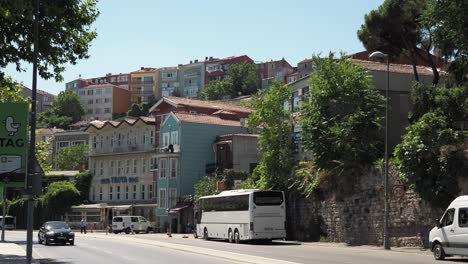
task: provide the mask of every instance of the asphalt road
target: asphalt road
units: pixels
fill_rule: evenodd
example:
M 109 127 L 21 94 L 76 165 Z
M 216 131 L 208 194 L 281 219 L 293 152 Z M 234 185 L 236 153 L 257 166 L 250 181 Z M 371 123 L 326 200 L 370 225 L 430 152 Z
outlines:
M 340 264 L 373 264 L 440 263 L 468 263 L 468 258 L 457 258 L 443 262 L 436 262 L 432 256 L 426 252 L 418 253 L 416 249 L 411 253 L 393 250 L 387 251 L 373 247 L 350 247 L 312 243 L 297 243 L 280 241 L 269 244 L 248 243 L 238 244 L 232 244 L 220 241 L 205 241 L 200 239 L 188 238 L 181 238 L 181 235 L 175 235 L 171 238 L 161 234 L 120 235 L 96 233 L 84 235 L 77 234 L 75 246 L 46 246 L 35 243 L 33 248 L 36 256 L 50 261 L 40 263 L 84 263 L 88 264 L 95 263 L 175 263 L 179 264 L 188 263 L 192 264 L 203 263 L 209 264 L 214 263 L 218 264 L 239 263 L 284 264 L 302 263 L 307 264 L 321 263 Z M 26 233 L 22 231 L 7 232 L 6 240 L 19 244 L 25 248 Z M 35 232 L 34 239 L 38 238 Z
M 77 235 L 74 246 L 66 245 L 55 245 L 45 246 L 37 243 L 37 232 L 34 232 L 34 237 L 33 254 L 34 258 L 39 260 L 39 263 L 46 263 L 63 264 L 67 263 L 82 264 L 109 263 L 113 264 L 130 263 L 134 264 L 152 263 L 209 264 L 231 264 L 236 262 L 223 260 L 222 258 L 190 253 L 168 248 L 156 247 L 149 245 L 134 243 L 130 241 L 108 238 L 110 239 L 95 238 L 88 236 L 83 236 Z M 22 231 L 12 231 L 7 233 L 6 238 L 7 242 L 14 242 L 26 249 L 26 232 Z

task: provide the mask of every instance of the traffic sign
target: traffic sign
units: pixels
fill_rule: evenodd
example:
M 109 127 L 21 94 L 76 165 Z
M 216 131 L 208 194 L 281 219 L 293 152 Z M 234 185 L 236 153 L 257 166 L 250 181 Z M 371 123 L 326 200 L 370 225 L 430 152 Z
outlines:
M 28 122 L 28 105 L 25 103 L 0 103 L 0 175 L 7 176 L 13 181 L 24 181 L 24 177 L 27 170 L 28 136 L 27 138 Z

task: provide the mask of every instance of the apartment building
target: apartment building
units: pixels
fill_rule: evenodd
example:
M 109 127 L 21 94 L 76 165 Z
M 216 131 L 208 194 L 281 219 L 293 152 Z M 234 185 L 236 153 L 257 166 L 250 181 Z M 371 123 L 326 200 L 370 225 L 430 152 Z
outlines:
M 131 99 L 131 103 L 143 103 L 150 102 L 152 99 L 161 97 L 161 91 L 159 85 L 159 70 L 155 68 L 148 68 L 142 67 L 138 70 L 130 73 L 131 82 L 130 83 Z
M 260 63 L 257 63 L 258 76 L 261 83 L 261 88 L 268 88 L 274 81 L 278 81 L 284 83 L 288 83 L 287 77 L 294 72 L 294 68 L 283 58 L 279 60 Z
M 164 96 L 172 96 L 175 89 L 176 88 L 180 87 L 179 78 L 179 72 L 177 67 L 165 67 L 159 69 L 159 90 L 161 91 L 161 95 Z
M 141 215 L 148 219 L 154 227 L 156 218 L 155 216 L 156 210 L 153 180 L 152 165 L 152 156 L 154 152 L 154 118 L 148 117 L 141 117 L 136 119 L 125 119 L 121 121 L 93 121 L 85 131 L 89 133 L 90 142 L 89 149 L 89 167 L 93 176 L 90 192 L 90 201 L 96 203 L 106 203 L 111 206 L 115 206 L 111 215 L 128 215 L 132 214 Z
M 221 80 L 227 78 L 227 75 L 230 65 L 234 64 L 247 63 L 254 63 L 252 59 L 246 55 L 240 56 L 234 56 L 221 59 L 210 57 L 205 62 L 205 78 L 204 80 L 206 84 L 214 80 Z
M 178 69 L 179 67 L 179 81 L 184 97 L 195 97 L 204 89 L 205 83 L 205 62 L 200 62 L 196 59 L 197 60 L 190 61 L 189 64 L 179 64 Z
M 53 102 L 56 96 L 45 91 L 41 90 L 38 89 L 36 95 L 36 109 L 37 113 L 41 113 L 52 107 Z M 28 88 L 23 86 L 22 94 L 26 99 L 27 97 L 32 98 L 32 90 Z
M 130 91 L 121 88 L 111 84 L 98 84 L 96 85 L 91 85 L 78 89 L 77 93 L 84 108 L 85 112 L 84 120 L 112 120 L 129 110 L 130 106 Z

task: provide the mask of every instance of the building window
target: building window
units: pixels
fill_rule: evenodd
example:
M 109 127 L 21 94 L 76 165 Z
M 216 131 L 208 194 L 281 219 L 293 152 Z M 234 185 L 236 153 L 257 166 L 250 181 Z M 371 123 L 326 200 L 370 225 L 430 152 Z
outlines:
M 100 161 L 100 168 L 99 175 L 103 175 L 104 173 L 104 161 Z
M 100 186 L 99 195 L 99 200 L 102 201 L 103 199 L 103 190 L 102 186 Z
M 117 186 L 117 200 L 120 200 L 120 186 L 121 185 Z
M 113 186 L 109 186 L 109 200 L 113 200 Z
M 171 165 L 170 169 L 171 173 L 170 172 L 171 178 L 176 178 L 177 176 L 177 159 L 173 158 L 174 159 L 170 159 Z
M 92 200 L 95 201 L 95 186 L 93 186 L 92 189 Z
M 150 132 L 150 144 L 153 145 L 154 143 L 154 132 L 152 129 Z
M 175 206 L 177 201 L 176 196 L 177 198 L 177 190 L 174 188 L 170 188 L 169 191 L 169 203 L 168 207 L 170 208 Z
M 120 163 L 122 163 L 120 160 L 116 163 L 118 164 L 117 169 L 117 175 L 121 175 L 122 169 L 121 168 L 122 164 Z
M 158 200 L 159 208 L 166 208 L 166 190 L 164 189 L 159 189 L 159 198 Z
M 160 178 L 166 178 L 166 159 L 160 159 L 160 167 L 159 165 L 160 171 L 159 169 L 160 173 Z
M 142 159 L 142 173 L 146 173 L 146 168 L 147 170 L 146 165 L 147 167 L 146 160 L 146 159 Z
M 110 113 L 111 111 L 111 109 L 109 108 L 104 108 L 104 113 Z
M 128 200 L 129 198 L 129 187 L 127 184 L 126 188 L 126 192 L 125 199 Z
M 87 95 L 93 95 L 94 90 L 90 89 L 91 90 L 87 90 Z
M 130 160 L 126 160 L 126 170 L 125 170 L 127 174 L 130 172 Z
M 93 161 L 92 171 L 93 175 L 96 175 L 96 161 Z
M 108 94 L 112 94 L 112 88 L 105 88 L 105 93 Z
M 114 176 L 114 163 L 115 163 L 112 159 L 110 162 L 110 167 L 109 168 L 110 172 L 110 176 Z
M 96 89 L 95 91 L 96 93 L 94 94 L 102 94 L 102 90 L 100 89 Z
M 99 139 L 100 148 L 103 148 L 103 140 L 104 142 L 103 136 L 100 136 Z
M 178 137 L 178 131 L 174 131 L 172 133 L 171 131 L 170 139 L 171 137 L 170 141 L 170 144 L 179 144 Z
M 153 185 L 150 184 L 148 190 L 149 188 L 149 199 L 152 199 L 153 197 Z
M 112 101 L 111 98 L 104 98 L 104 103 L 110 103 Z
M 144 200 L 145 200 L 145 186 L 143 183 L 141 186 L 141 199 Z
M 136 200 L 137 190 L 137 185 L 133 185 L 133 200 Z
M 133 173 L 136 174 L 137 172 L 137 159 L 134 159 L 133 162 Z

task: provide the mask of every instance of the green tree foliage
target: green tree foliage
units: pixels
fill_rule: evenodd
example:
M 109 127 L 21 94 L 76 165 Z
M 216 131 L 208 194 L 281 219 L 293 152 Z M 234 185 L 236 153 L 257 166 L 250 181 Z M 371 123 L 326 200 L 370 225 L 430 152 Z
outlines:
M 89 195 L 91 184 L 92 179 L 92 175 L 90 171 L 88 170 L 87 170 L 80 173 L 75 176 L 74 183 L 76 187 L 80 193 L 81 201 L 85 201 L 88 200 L 89 202 Z
M 211 176 L 203 176 L 194 186 L 194 201 L 195 207 L 198 207 L 199 199 L 200 197 L 209 195 L 213 195 L 218 193 L 217 188 L 217 184 L 218 180 L 215 177 Z
M 61 91 L 58 95 L 54 101 L 52 107 L 46 111 L 38 115 L 38 126 L 44 128 L 57 127 L 67 129 L 69 125 L 79 121 L 84 114 L 84 110 L 79 98 L 78 95 L 71 91 Z
M 218 100 L 222 99 L 226 96 L 232 94 L 232 83 L 230 79 L 225 79 L 223 80 L 217 80 L 211 81 L 206 85 L 205 86 L 202 92 L 200 93 L 199 98 L 205 100 Z
M 311 150 L 318 168 L 328 171 L 372 164 L 383 153 L 378 145 L 382 143 L 381 128 L 381 121 L 383 117 L 384 107 L 384 99 L 373 86 L 370 77 L 363 67 L 354 63 L 349 59 L 343 57 L 338 59 L 331 52 L 327 58 L 313 57 L 318 70 L 312 74 L 310 85 L 311 89 L 309 99 L 302 104 L 301 111 L 303 116 L 300 120 L 302 127 L 301 138 L 306 149 Z
M 468 171 L 467 161 L 468 157 L 464 156 L 463 144 L 466 137 L 462 131 L 457 131 L 449 127 L 446 117 L 440 113 L 430 112 L 423 115 L 419 121 L 407 128 L 407 133 L 403 138 L 402 142 L 396 147 L 394 153 L 396 166 L 403 178 L 413 185 L 422 198 L 441 208 L 445 208 L 459 193 L 457 178 Z
M 52 169 L 51 163 L 50 152 L 51 154 L 50 143 L 47 141 L 41 141 L 37 143 L 36 148 L 36 158 L 40 166 L 44 172 L 45 173 L 46 173 Z
M 88 146 L 83 144 L 79 144 L 68 147 L 61 148 L 55 158 L 54 161 L 57 167 L 62 170 L 85 170 L 88 160 L 87 149 L 88 151 Z
M 311 195 L 319 188 L 321 181 L 321 177 L 320 170 L 315 166 L 313 162 L 307 161 L 301 161 L 294 167 L 292 173 L 290 189 L 298 190 L 301 193 L 307 197 Z
M 412 59 L 415 78 L 418 81 L 418 74 L 415 66 L 418 58 L 428 63 L 431 67 L 434 75 L 432 83 L 437 84 L 439 80 L 439 73 L 431 55 L 434 45 L 432 38 L 433 32 L 432 25 L 422 19 L 422 15 L 427 7 L 428 0 L 385 0 L 383 4 L 365 16 L 365 22 L 357 33 L 359 38 L 369 52 L 379 50 L 390 55 L 390 57 L 396 58 L 402 55 L 406 55 Z M 420 48 L 424 51 L 424 56 L 419 52 Z
M 179 97 L 183 97 L 183 90 L 179 87 L 175 87 L 177 88 L 174 88 L 172 95 L 173 96 Z
M 288 101 L 291 94 L 290 89 L 285 85 L 279 82 L 275 82 L 269 89 L 262 94 L 252 98 L 250 105 L 255 111 L 248 117 L 248 124 L 250 128 L 255 129 L 261 127 L 259 139 L 259 151 L 262 155 L 261 161 L 254 171 L 254 176 L 259 179 L 256 183 L 259 188 L 264 189 L 272 189 L 287 190 L 290 184 L 288 183 L 291 170 L 294 165 L 293 149 L 293 145 L 291 137 L 291 130 L 290 111 L 284 109 L 284 102 Z
M 230 65 L 227 74 L 228 78 L 221 80 L 215 80 L 210 82 L 205 86 L 204 90 L 200 93 L 199 98 L 205 100 L 217 100 L 222 99 L 227 96 L 232 98 L 236 97 L 240 95 L 249 95 L 253 94 L 258 91 L 259 85 L 257 71 L 255 64 L 243 62 L 244 63 Z
M 96 7 L 96 0 L 61 0 L 59 1 L 40 1 L 39 17 L 39 34 L 38 71 L 40 76 L 45 79 L 55 78 L 57 82 L 63 79 L 61 74 L 65 69 L 63 65 L 67 63 L 76 64 L 77 60 L 89 57 L 88 51 L 91 41 L 97 37 L 97 32 L 91 29 L 91 25 L 96 19 L 99 13 Z M 9 63 L 15 64 L 18 71 L 24 71 L 22 63 L 32 63 L 33 57 L 33 18 L 36 1 L 30 0 L 19 1 L 15 0 L 4 0 L 0 6 L 0 49 L 0 68 L 5 68 Z
M 26 103 L 28 102 L 27 98 L 24 98 L 22 94 L 23 86 L 19 84 L 13 82 L 12 78 L 8 77 L 9 78 L 1 78 L 0 76 L 0 103 L 12 102 L 13 103 Z
M 241 95 L 250 95 L 256 93 L 259 87 L 259 83 L 258 78 L 256 65 L 255 64 L 243 62 L 244 63 L 230 65 L 228 72 L 229 79 L 231 80 L 232 86 L 232 90 L 231 95 L 234 97 Z
M 130 109 L 127 113 L 127 116 L 138 117 L 142 116 L 143 114 L 143 112 L 139 104 L 133 103 Z
M 427 25 L 431 25 L 431 29 L 433 33 L 433 39 L 437 47 L 445 57 L 452 60 L 448 68 L 449 72 L 452 73 L 456 84 L 461 84 L 467 80 L 466 76 L 468 72 L 468 34 L 467 30 L 468 24 L 468 6 L 465 0 L 428 0 L 429 4 L 424 12 L 422 21 Z
M 55 217 L 57 219 L 61 216 L 68 212 L 73 205 L 78 205 L 81 201 L 80 197 L 80 193 L 76 187 L 71 183 L 67 181 L 62 181 L 60 182 L 54 182 L 49 185 L 46 192 L 40 197 L 43 207 L 46 208 L 48 216 L 52 219 Z
M 468 85 L 460 86 L 448 87 L 444 85 L 429 85 L 418 83 L 414 83 L 411 93 L 411 97 L 413 108 L 410 114 L 410 120 L 413 122 L 417 122 L 425 113 L 439 111 L 443 113 L 449 124 L 459 121 L 468 120 Z

